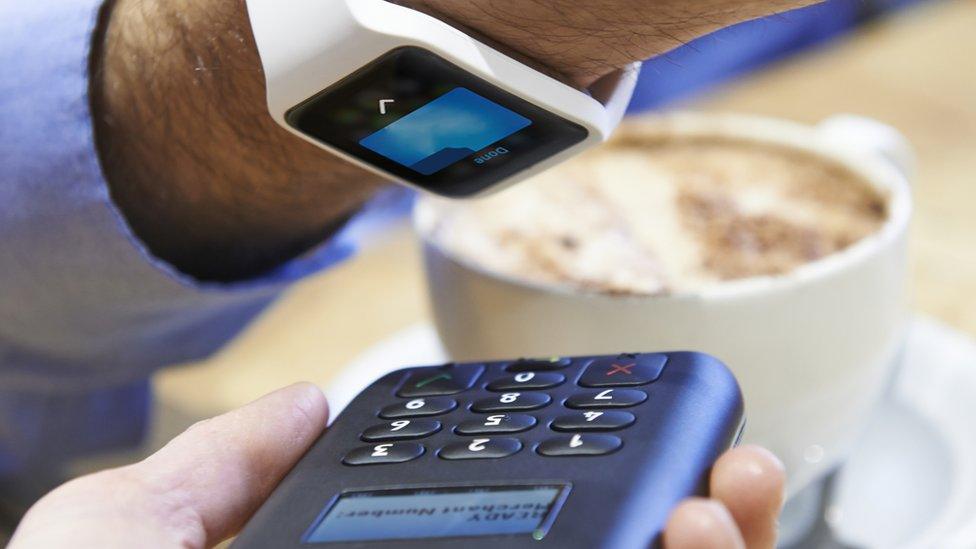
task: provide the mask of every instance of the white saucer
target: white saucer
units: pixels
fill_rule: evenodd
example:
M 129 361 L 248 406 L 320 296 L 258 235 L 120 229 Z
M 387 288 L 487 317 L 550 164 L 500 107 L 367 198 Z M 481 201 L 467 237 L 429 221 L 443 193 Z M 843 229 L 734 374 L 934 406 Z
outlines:
M 835 536 L 850 544 L 871 547 L 976 549 L 976 340 L 931 319 L 916 317 L 911 326 L 904 363 L 892 389 L 892 398 L 874 419 L 866 435 L 841 471 L 828 513 Z
M 829 522 L 838 540 L 860 547 L 976 549 L 976 340 L 928 318 L 916 318 L 911 325 L 904 363 L 892 389 L 892 398 L 877 414 L 869 430 L 840 473 L 828 511 Z M 325 391 L 336 414 L 362 389 L 387 372 L 404 366 L 436 364 L 447 360 L 432 325 L 417 323 L 370 347 L 349 364 Z
M 328 398 L 331 419 L 335 418 L 355 396 L 373 382 L 389 372 L 400 368 L 418 365 L 432 365 L 447 362 L 447 356 L 441 345 L 435 330 L 429 323 L 418 323 L 402 330 L 368 348 L 343 368 L 340 374 L 328 385 L 322 388 Z

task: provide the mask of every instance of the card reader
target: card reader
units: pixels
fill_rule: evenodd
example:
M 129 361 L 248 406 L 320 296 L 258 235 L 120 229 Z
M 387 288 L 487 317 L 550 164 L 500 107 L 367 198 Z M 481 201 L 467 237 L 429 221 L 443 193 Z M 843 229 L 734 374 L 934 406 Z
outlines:
M 743 425 L 743 402 L 737 382 L 727 368 L 715 358 L 700 353 L 678 352 L 511 360 L 409 368 L 388 374 L 361 392 L 285 478 L 236 539 L 234 548 L 447 548 L 638 548 L 657 543 L 671 510 L 685 497 L 706 493 L 708 473 L 717 456 L 736 443 Z

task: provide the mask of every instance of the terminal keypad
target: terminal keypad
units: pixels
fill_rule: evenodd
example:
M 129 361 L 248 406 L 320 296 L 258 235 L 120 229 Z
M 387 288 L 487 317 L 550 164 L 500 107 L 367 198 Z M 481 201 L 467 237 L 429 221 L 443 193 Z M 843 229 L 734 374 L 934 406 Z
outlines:
M 408 462 L 428 454 L 446 461 L 502 459 L 528 449 L 540 459 L 603 455 L 613 453 L 625 445 L 628 429 L 640 420 L 640 405 L 648 399 L 647 386 L 658 380 L 667 363 L 667 355 L 654 353 L 582 358 L 557 357 L 511 361 L 499 368 L 480 363 L 418 368 L 408 373 L 391 396 L 391 402 L 376 411 L 377 421 L 359 434 L 360 444 L 346 452 L 341 462 L 353 466 Z M 435 436 L 436 445 L 428 440 L 441 431 L 446 434 Z M 567 394 L 568 383 L 574 383 L 574 389 Z

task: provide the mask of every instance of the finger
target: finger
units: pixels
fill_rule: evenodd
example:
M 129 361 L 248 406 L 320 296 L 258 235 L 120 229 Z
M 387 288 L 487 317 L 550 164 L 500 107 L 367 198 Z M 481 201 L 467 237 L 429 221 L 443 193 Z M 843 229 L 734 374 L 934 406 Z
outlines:
M 718 501 L 701 498 L 690 498 L 679 505 L 668 520 L 663 537 L 665 549 L 745 549 L 745 544 L 729 511 Z
M 270 394 L 239 409 L 195 425 L 173 440 L 158 452 L 140 463 L 84 476 L 63 485 L 44 497 L 25 516 L 12 540 L 11 548 L 57 547 L 92 548 L 152 546 L 208 547 L 235 533 L 322 431 L 326 423 L 328 411 L 324 396 L 318 388 L 310 384 L 296 384 Z
M 777 533 L 777 520 L 783 504 L 785 480 L 784 466 L 775 455 L 760 446 L 743 446 L 726 452 L 718 459 L 712 471 L 710 481 L 711 497 L 722 502 L 735 520 L 746 544 L 751 549 L 764 549 L 774 547 Z
M 195 425 L 154 454 L 136 466 L 149 484 L 166 492 L 177 490 L 181 502 L 192 509 L 192 515 L 197 516 L 208 543 L 219 541 L 235 533 L 303 454 L 322 431 L 327 422 L 328 408 L 322 391 L 312 384 L 300 383 L 278 390 L 236 410 Z

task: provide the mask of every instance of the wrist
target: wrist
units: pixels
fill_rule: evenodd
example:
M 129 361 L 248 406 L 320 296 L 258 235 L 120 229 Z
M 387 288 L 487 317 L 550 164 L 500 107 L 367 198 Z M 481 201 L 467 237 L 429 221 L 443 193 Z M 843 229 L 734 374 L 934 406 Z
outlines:
M 669 0 L 646 2 L 635 0 L 602 0 L 588 3 L 577 0 L 470 0 L 463 2 L 452 0 L 394 0 L 401 4 L 426 13 L 465 30 L 522 60 L 526 59 L 567 83 L 580 88 L 587 88 L 603 77 L 632 63 L 665 53 L 694 39 L 732 24 L 815 3 L 819 0 Z
M 451 25 L 519 61 L 562 82 L 579 89 L 585 89 L 604 76 L 627 65 L 630 61 L 617 61 L 589 55 L 585 62 L 570 54 L 555 41 L 544 37 L 556 33 L 556 26 L 546 21 L 553 19 L 551 13 L 541 21 L 528 18 L 507 19 L 501 15 L 512 2 L 505 0 L 499 9 L 494 9 L 489 0 L 476 0 L 461 3 L 450 0 L 395 0 L 399 4 L 420 11 Z
M 152 252 L 188 274 L 204 279 L 237 279 L 257 274 L 307 250 L 327 236 L 380 185 L 380 180 L 288 133 L 272 121 L 266 106 L 264 80 L 243 1 L 207 0 L 117 0 L 102 25 L 102 41 L 95 47 L 91 91 L 97 144 L 112 197 L 136 234 Z

